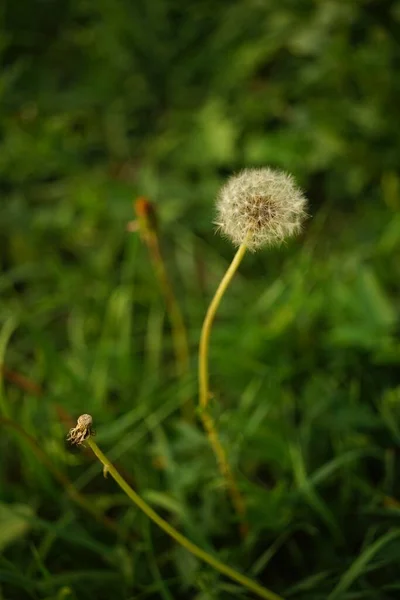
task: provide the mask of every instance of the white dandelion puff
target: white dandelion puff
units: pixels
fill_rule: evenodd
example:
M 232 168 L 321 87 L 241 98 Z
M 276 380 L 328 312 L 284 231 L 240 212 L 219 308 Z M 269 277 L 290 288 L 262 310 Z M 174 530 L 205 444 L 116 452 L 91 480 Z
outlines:
M 275 245 L 298 233 L 306 216 L 306 209 L 307 200 L 291 175 L 287 173 L 267 167 L 259 169 L 245 169 L 240 173 L 231 177 L 221 189 L 217 199 L 217 217 L 216 224 L 221 232 L 232 240 L 237 247 L 244 242 L 250 250 L 255 250 L 264 245 Z

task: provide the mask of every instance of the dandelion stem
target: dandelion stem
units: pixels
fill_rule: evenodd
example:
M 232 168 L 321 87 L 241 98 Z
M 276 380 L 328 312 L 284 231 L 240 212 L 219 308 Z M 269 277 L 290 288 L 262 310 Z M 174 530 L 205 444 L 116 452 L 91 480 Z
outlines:
M 283 600 L 280 596 L 258 584 L 244 575 L 236 571 L 223 563 L 193 543 L 180 533 L 161 517 L 132 489 L 106 456 L 105 456 L 91 437 L 86 442 L 103 465 L 104 469 L 109 473 L 134 504 L 151 520 L 179 544 L 199 559 L 206 563 L 224 575 L 237 582 L 260 597 L 269 600 Z
M 190 369 L 189 346 L 187 332 L 181 309 L 168 274 L 165 262 L 161 250 L 153 206 L 147 199 L 142 197 L 137 199 L 134 205 L 137 217 L 137 223 L 140 234 L 148 249 L 150 256 L 159 285 L 164 298 L 167 312 L 170 323 L 172 339 L 175 357 L 177 375 L 183 382 L 187 378 Z M 194 403 L 192 399 L 184 397 L 182 400 L 182 413 L 185 419 L 189 422 L 194 422 Z
M 245 504 L 238 488 L 234 477 L 225 451 L 220 441 L 214 421 L 208 410 L 210 396 L 209 383 L 209 346 L 211 330 L 216 313 L 221 301 L 245 254 L 247 248 L 245 240 L 239 247 L 230 265 L 221 281 L 209 306 L 202 327 L 199 350 L 199 362 L 198 366 L 199 374 L 199 405 L 201 418 L 211 446 L 216 457 L 221 474 L 226 482 L 228 491 L 230 495 L 234 508 L 241 521 L 240 529 L 243 536 L 247 534 L 246 513 Z

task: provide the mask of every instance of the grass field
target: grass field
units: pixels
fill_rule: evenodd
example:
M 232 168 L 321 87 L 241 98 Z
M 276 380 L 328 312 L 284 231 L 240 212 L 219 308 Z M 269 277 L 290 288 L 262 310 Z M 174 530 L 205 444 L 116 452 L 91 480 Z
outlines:
M 287 600 L 394 600 L 400 597 L 400 380 L 400 203 L 398 105 L 400 86 L 395 70 L 399 60 L 400 13 L 398 2 L 258 2 L 216 3 L 197 0 L 184 11 L 175 1 L 25 2 L 1 9 L 2 34 L 0 192 L 0 600 L 70 600 L 221 600 L 256 598 L 253 593 L 190 554 L 140 512 L 102 467 L 88 446 L 76 448 L 65 442 L 68 431 L 83 412 L 93 416 L 97 444 L 150 507 L 201 549 Z M 309 199 L 309 217 L 300 236 L 281 247 L 247 254 L 221 305 L 212 333 L 210 353 L 211 411 L 246 506 L 249 532 L 244 540 L 199 416 L 197 366 L 199 336 L 206 309 L 235 249 L 215 232 L 215 197 L 230 173 L 264 164 L 292 171 Z M 189 348 L 188 370 L 177 365 L 174 332 L 160 274 L 142 234 L 134 228 L 136 198 L 147 196 L 155 207 L 160 248 L 169 281 L 182 311 Z M 195 405 L 195 420 L 185 419 L 184 403 Z

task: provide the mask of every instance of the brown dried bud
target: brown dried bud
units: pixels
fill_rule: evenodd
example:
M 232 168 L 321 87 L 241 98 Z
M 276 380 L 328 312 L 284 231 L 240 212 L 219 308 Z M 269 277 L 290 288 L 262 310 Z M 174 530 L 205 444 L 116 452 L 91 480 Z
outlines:
M 88 414 L 83 414 L 78 418 L 76 427 L 70 429 L 67 439 L 72 444 L 80 445 L 89 437 L 94 434 L 92 427 L 93 421 L 92 416 Z

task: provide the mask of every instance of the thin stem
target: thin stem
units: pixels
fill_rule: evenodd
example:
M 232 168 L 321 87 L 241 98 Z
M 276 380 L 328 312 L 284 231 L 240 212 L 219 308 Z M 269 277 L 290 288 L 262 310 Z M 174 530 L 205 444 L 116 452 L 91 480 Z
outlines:
M 182 376 L 186 375 L 189 371 L 189 349 L 186 329 L 181 310 L 175 295 L 167 273 L 165 263 L 162 256 L 158 238 L 153 232 L 151 244 L 154 265 L 164 296 L 169 317 L 171 324 L 171 329 L 176 359 L 176 363 L 177 375 Z
M 142 239 L 146 243 L 154 269 L 157 278 L 165 301 L 168 317 L 170 322 L 172 339 L 174 350 L 177 375 L 183 380 L 188 376 L 190 368 L 190 359 L 189 346 L 187 332 L 181 309 L 168 274 L 165 262 L 161 250 L 154 211 L 153 205 L 145 198 L 140 198 L 133 204 L 137 215 L 137 223 Z M 194 422 L 194 401 L 185 397 L 182 402 L 182 411 L 183 415 L 188 422 Z
M 200 341 L 199 352 L 199 402 L 201 418 L 211 446 L 216 457 L 220 472 L 226 482 L 228 491 L 234 508 L 241 521 L 240 526 L 240 531 L 243 537 L 247 534 L 248 527 L 246 521 L 246 507 L 233 475 L 226 453 L 219 439 L 216 427 L 213 419 L 208 410 L 208 406 L 210 397 L 209 384 L 209 344 L 211 331 L 214 319 L 222 298 L 237 270 L 245 254 L 247 247 L 244 241 L 238 249 L 230 265 L 221 281 L 209 306 L 203 324 Z
M 221 562 L 186 538 L 161 517 L 133 490 L 119 473 L 110 461 L 99 448 L 92 438 L 88 438 L 87 443 L 102 464 L 105 472 L 109 473 L 120 487 L 140 510 L 159 527 L 164 531 L 179 544 L 199 559 L 205 562 L 221 573 L 240 584 L 260 597 L 269 600 L 283 600 L 280 596 L 265 588 Z
M 209 389 L 209 380 L 208 361 L 209 342 L 212 326 L 216 312 L 219 306 L 223 296 L 235 274 L 245 254 L 247 247 L 243 242 L 239 247 L 230 265 L 221 281 L 209 306 L 202 327 L 199 351 L 199 402 L 201 408 L 207 408 L 210 396 Z
M 32 395 L 36 396 L 40 396 L 42 392 L 40 386 L 33 381 L 27 377 L 16 371 L 9 369 L 5 364 L 0 364 L 0 373 L 3 373 L 4 379 L 14 384 L 21 389 Z

